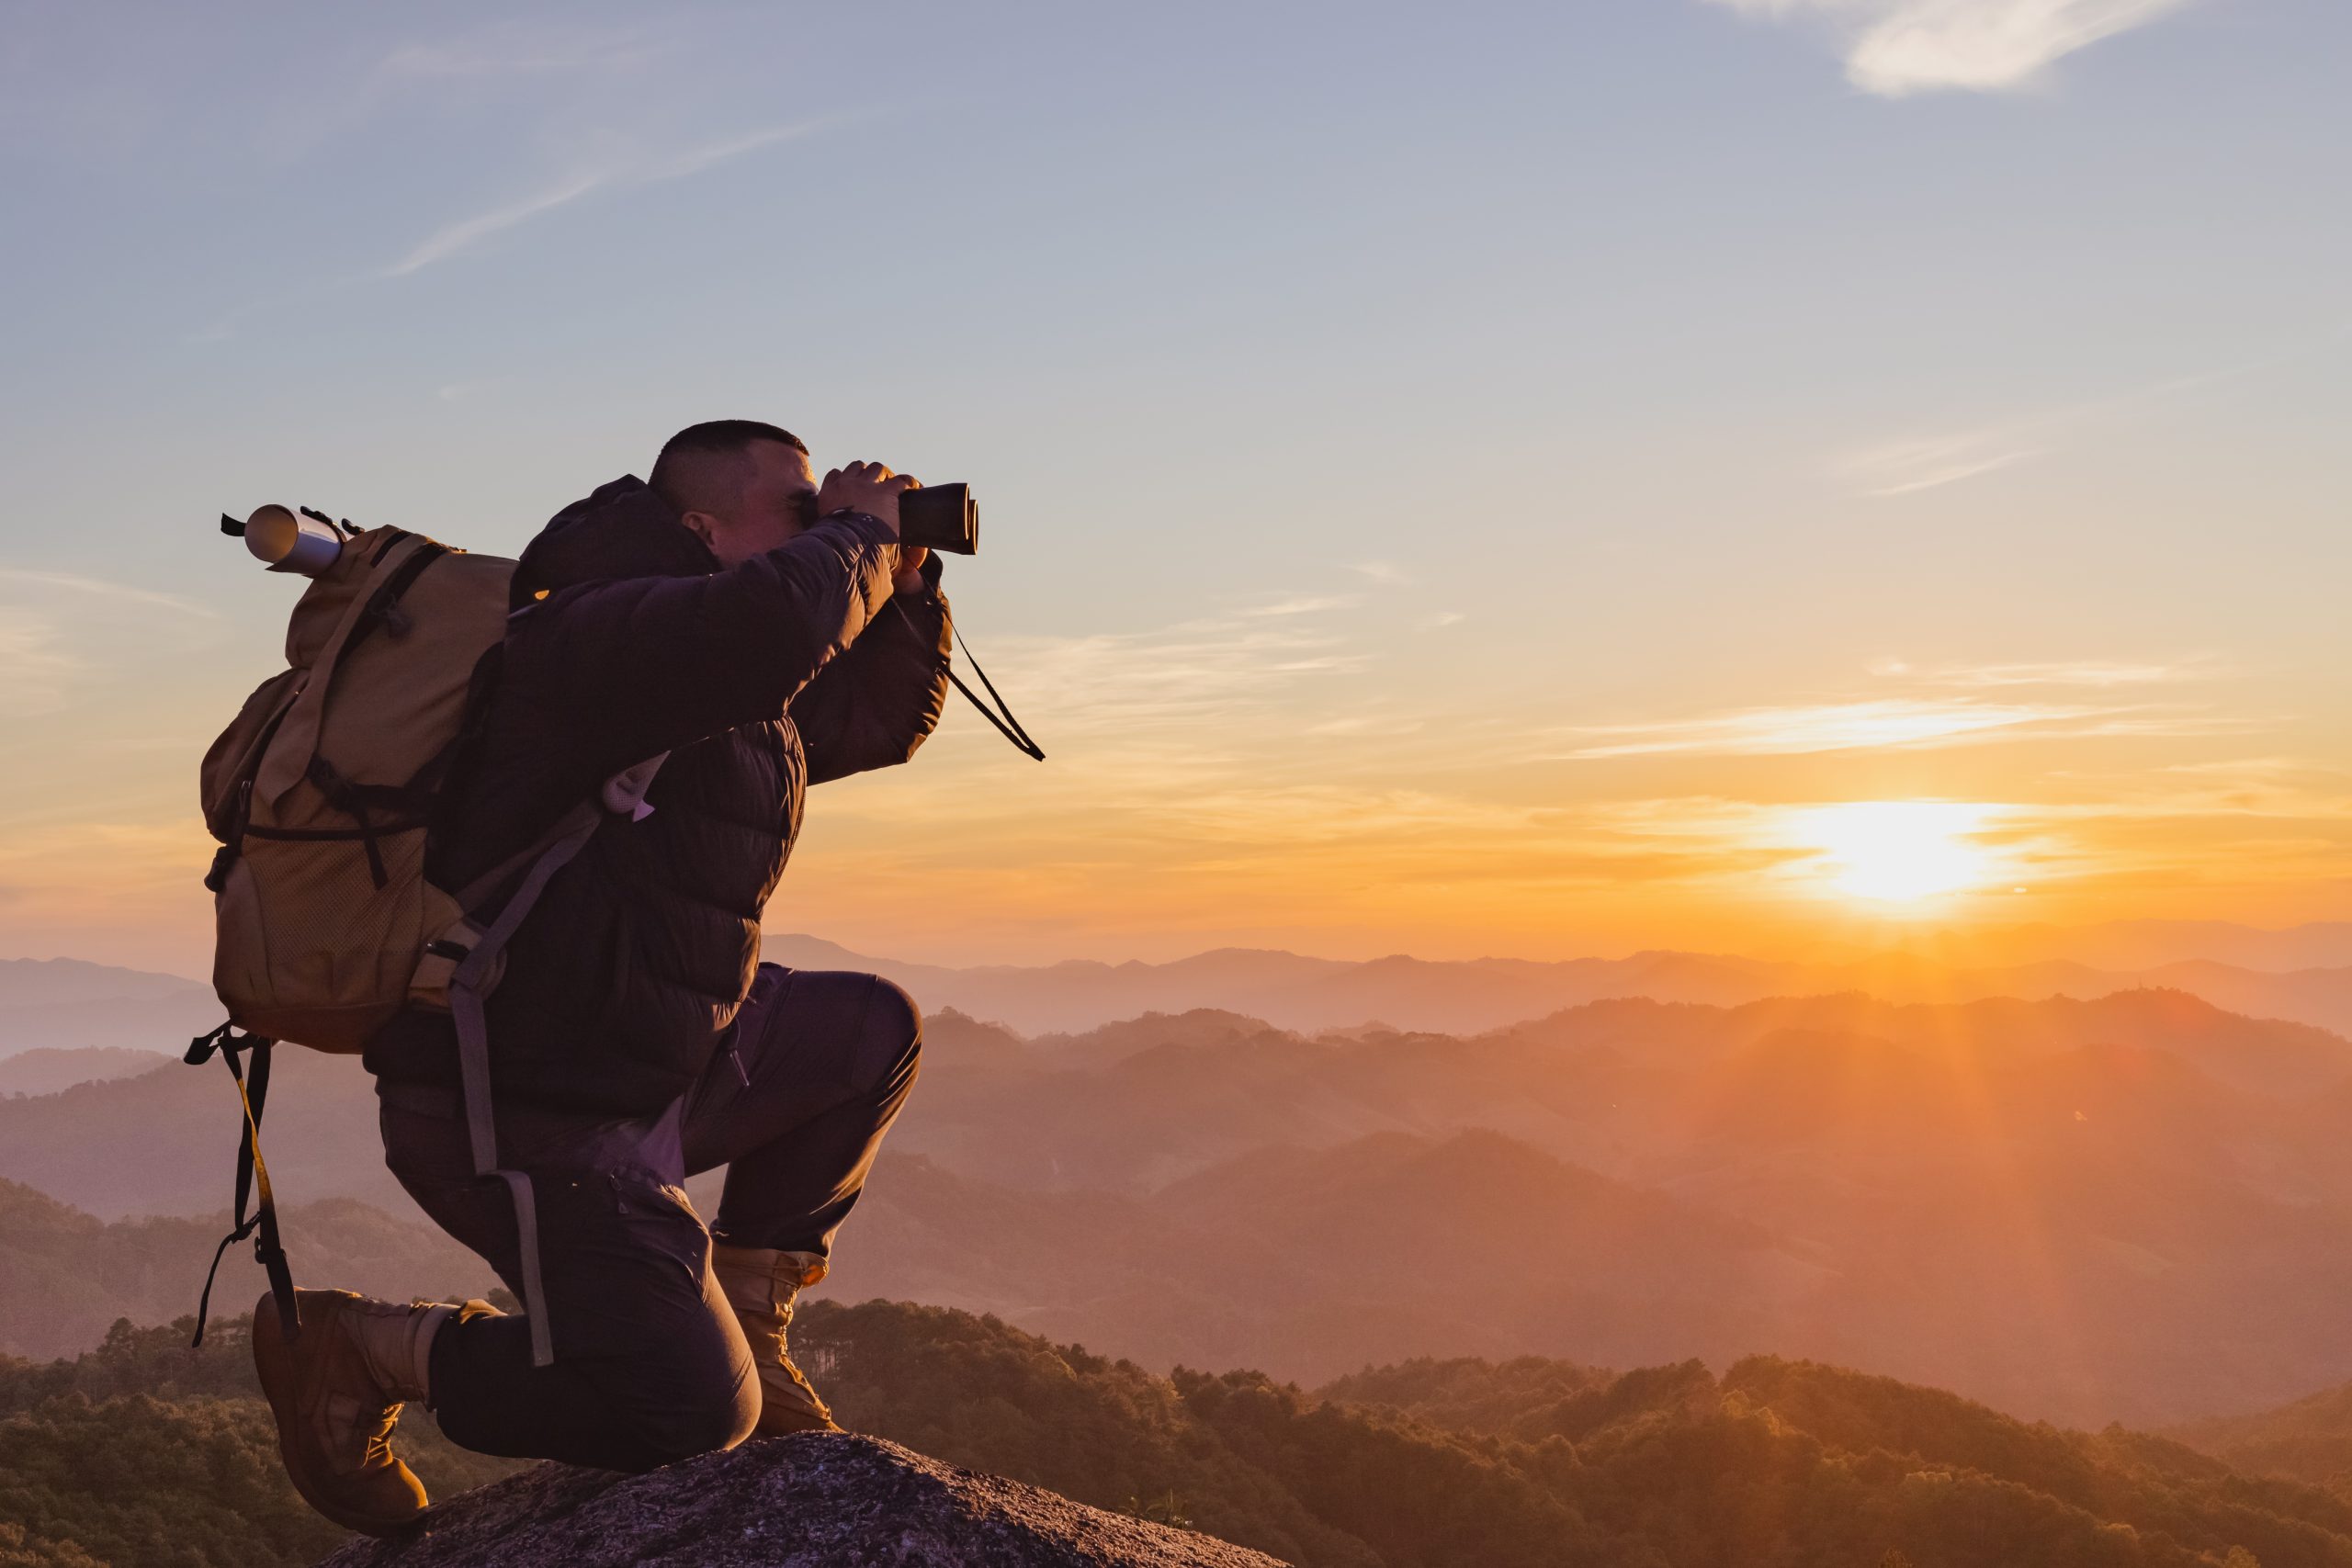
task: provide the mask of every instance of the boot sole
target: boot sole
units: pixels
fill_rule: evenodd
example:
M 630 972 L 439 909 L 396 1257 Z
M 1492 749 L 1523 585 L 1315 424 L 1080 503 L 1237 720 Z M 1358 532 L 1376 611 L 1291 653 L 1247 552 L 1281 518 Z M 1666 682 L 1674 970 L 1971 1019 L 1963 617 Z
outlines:
M 289 1482 L 307 1505 L 328 1520 L 348 1529 L 379 1539 L 391 1539 L 404 1534 L 424 1516 L 424 1507 L 397 1516 L 368 1514 L 349 1509 L 322 1495 L 306 1478 L 306 1463 L 298 1458 L 286 1435 L 296 1427 L 300 1415 L 295 1391 L 298 1354 L 281 1337 L 273 1297 L 265 1293 L 254 1308 L 251 1336 L 255 1371 L 277 1428 L 282 1465 Z M 314 1323 L 322 1329 L 332 1314 L 322 1311 Z

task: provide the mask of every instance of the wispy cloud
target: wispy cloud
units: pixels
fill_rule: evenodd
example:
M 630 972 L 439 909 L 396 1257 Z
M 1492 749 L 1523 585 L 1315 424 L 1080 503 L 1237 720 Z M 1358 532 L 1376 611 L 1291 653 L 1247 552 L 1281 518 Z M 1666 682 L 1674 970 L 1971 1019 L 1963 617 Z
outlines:
M 454 39 L 401 45 L 383 58 L 379 69 L 388 76 L 420 78 L 470 78 L 560 73 L 634 68 L 663 52 L 639 31 L 586 32 L 568 37 L 550 34 L 543 26 L 501 28 Z
M 1302 593 L 1285 595 L 1244 608 L 1238 614 L 1253 618 L 1265 618 L 1306 615 L 1331 610 L 1351 607 L 1360 602 L 1352 596 Z
M 2174 662 L 2104 660 L 1919 665 L 1894 659 L 1877 660 L 1869 666 L 1870 674 L 1883 678 L 1906 680 L 1947 689 L 1990 689 L 2036 687 L 2069 687 L 2097 689 L 2211 678 L 2226 672 L 2216 661 L 2201 658 Z
M 1999 470 L 2036 455 L 2037 448 L 2024 441 L 2020 431 L 1996 429 L 1897 442 L 1850 456 L 1837 464 L 1838 474 L 1857 493 L 1869 498 L 1893 498 L 1938 488 Z
M 0 605 L 0 714 L 17 718 L 54 711 L 63 705 L 68 684 L 82 671 L 81 663 L 60 646 L 57 626 L 49 616 Z
M 200 604 L 177 595 L 105 581 L 77 574 L 0 567 L 0 584 L 15 584 L 52 593 L 60 592 L 101 598 L 122 604 L 133 604 L 171 610 L 179 614 L 207 619 L 218 619 L 217 612 Z
M 492 235 L 514 227 L 567 204 L 613 181 L 609 172 L 593 171 L 574 176 L 524 200 L 447 225 L 432 234 L 402 258 L 382 271 L 385 277 L 407 276 L 467 250 Z
M 1935 90 L 2006 91 L 2033 85 L 2065 55 L 2183 8 L 2195 0 L 1713 0 L 1743 12 L 1778 18 L 1814 17 L 1826 20 L 1838 33 L 1849 80 L 1864 91 L 1890 98 Z
M 179 595 L 69 572 L 0 566 L 0 716 L 21 719 L 62 712 L 85 701 L 95 684 L 134 676 L 160 657 L 178 657 L 212 645 L 226 631 L 225 618 L 209 606 Z M 0 750 L 35 751 L 55 741 L 23 727 L 0 728 Z
M 1828 465 L 1833 479 L 1851 493 L 1870 498 L 1895 498 L 1932 490 L 2000 470 L 2043 455 L 2067 441 L 2143 420 L 2198 393 L 2229 387 L 2327 349 L 2343 337 L 2341 330 L 2319 333 L 2309 344 L 2221 367 L 2170 376 L 2098 398 L 1962 430 L 1905 437 L 1838 457 Z
M 1054 715 L 1053 728 L 1067 734 L 1119 735 L 1198 752 L 1207 733 L 1227 736 L 1260 722 L 1297 679 L 1357 668 L 1363 658 L 1336 636 L 1279 619 L 1202 621 L 1149 632 L 1009 639 L 1003 644 L 1007 690 L 1021 688 L 1027 706 Z
M 2222 718 L 2206 713 L 2147 706 L 2120 708 L 2052 703 L 1997 703 L 1962 698 L 1900 697 L 1796 705 L 1755 707 L 1677 719 L 1575 728 L 1565 733 L 1581 743 L 1561 755 L 1565 761 L 1677 754 L 1735 756 L 1801 755 L 1841 750 L 1979 743 L 1986 740 L 2132 735 L 2207 735 L 2231 732 L 2257 723 L 2250 718 Z
M 1587 741 L 1565 754 L 1577 760 L 1681 753 L 1722 755 L 1788 755 L 1951 741 L 1994 732 L 2081 720 L 2095 711 L 2077 706 L 1896 698 L 1790 706 L 1764 706 L 1678 719 L 1581 728 L 1568 732 Z
M 377 276 L 389 278 L 407 276 L 468 251 L 492 236 L 517 227 L 600 190 L 638 187 L 692 175 L 750 152 L 803 136 L 818 128 L 812 123 L 771 127 L 709 143 L 677 153 L 655 157 L 631 156 L 577 172 L 521 200 L 445 225 Z

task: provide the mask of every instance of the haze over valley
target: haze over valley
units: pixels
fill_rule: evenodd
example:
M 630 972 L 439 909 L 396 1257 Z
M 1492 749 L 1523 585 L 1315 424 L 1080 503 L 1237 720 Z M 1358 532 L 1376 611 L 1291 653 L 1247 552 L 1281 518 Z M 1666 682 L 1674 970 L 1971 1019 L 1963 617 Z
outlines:
M 2188 989 L 2151 986 L 1968 999 L 1885 999 L 1850 983 L 1874 976 L 1900 997 L 1972 994 L 1992 971 L 1886 959 L 1808 969 L 1678 953 L 1572 964 L 1333 963 L 1268 953 L 1206 954 L 1187 964 L 949 972 L 872 961 L 932 1001 L 922 1079 L 860 1210 L 829 1292 L 961 1306 L 1159 1368 L 1250 1366 L 1310 1384 L 1411 1356 L 1546 1356 L 1615 1367 L 1766 1354 L 1807 1358 L 1952 1390 L 2017 1415 L 2090 1426 L 2240 1416 L 2352 1380 L 2352 1043 L 2313 1023 L 2234 1012 Z M 209 1023 L 202 987 L 122 970 L 17 964 L 1 969 L 0 1177 L 10 1188 L 9 1289 L 60 1311 L 0 1313 L 0 1351 L 55 1356 L 88 1347 L 118 1314 L 150 1322 L 188 1303 L 225 1204 L 237 1120 L 225 1073 L 41 1038 L 119 1040 L 176 1007 L 186 1032 Z M 372 1084 L 351 1060 L 282 1051 L 265 1142 L 301 1268 L 457 1291 L 491 1285 L 478 1263 L 425 1226 L 376 1158 Z M 2138 955 L 2245 991 L 2324 971 L 2251 967 L 2338 955 L 2343 930 L 2113 929 L 2050 939 L 2098 956 Z M 2063 958 L 2009 965 L 2059 986 L 2101 972 Z M 1019 998 L 1030 1030 L 973 1014 L 993 997 Z M 1770 995 L 1772 981 L 1817 976 L 1838 989 Z M 823 962 L 827 949 L 784 937 L 777 957 Z M 1129 1013 L 1192 988 L 1204 1006 Z M 1460 1020 L 1454 1030 L 1392 1026 L 1396 1018 Z M 2202 938 L 2238 963 L 2182 954 Z M 255 1282 L 232 1260 L 231 1303 Z M 1498 1010 L 1567 1002 L 1482 1027 Z

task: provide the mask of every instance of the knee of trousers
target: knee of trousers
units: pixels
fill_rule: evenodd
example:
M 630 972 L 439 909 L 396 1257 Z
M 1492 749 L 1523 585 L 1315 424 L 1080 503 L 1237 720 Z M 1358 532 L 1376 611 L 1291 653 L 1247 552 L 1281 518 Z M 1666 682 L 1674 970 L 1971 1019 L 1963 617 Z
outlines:
M 699 1357 L 688 1367 L 668 1359 L 641 1368 L 642 1384 L 616 1413 L 639 1469 L 650 1469 L 736 1446 L 752 1432 L 761 1413 L 761 1394 L 756 1371 L 747 1356 L 729 1356 L 718 1364 Z
M 859 1077 L 870 1087 L 878 1088 L 896 1079 L 910 1078 L 919 1065 L 922 1044 L 922 1018 L 918 1004 L 902 987 L 876 976 L 866 1002 L 857 1048 Z

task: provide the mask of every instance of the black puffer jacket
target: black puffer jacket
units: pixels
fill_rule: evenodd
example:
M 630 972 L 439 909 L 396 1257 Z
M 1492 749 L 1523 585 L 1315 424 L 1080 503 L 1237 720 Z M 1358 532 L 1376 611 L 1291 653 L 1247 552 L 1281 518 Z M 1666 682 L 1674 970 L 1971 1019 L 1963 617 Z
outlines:
M 825 519 L 781 548 L 726 570 L 658 496 L 632 476 L 560 512 L 526 551 L 515 576 L 515 611 L 484 702 L 482 737 L 465 763 L 428 864 L 440 886 L 459 887 L 520 850 L 619 770 L 668 751 L 639 818 L 611 818 L 550 885 L 511 943 L 505 976 L 488 1003 L 494 1088 L 500 1098 L 629 1116 L 658 1111 L 692 1084 L 725 1037 L 758 964 L 760 916 L 786 865 L 801 818 L 804 785 L 905 761 L 939 721 L 947 683 L 947 609 L 935 591 L 893 597 L 884 525 L 858 515 Z M 454 1035 L 446 1018 L 411 1013 L 393 1021 L 368 1046 L 368 1066 L 387 1080 L 456 1084 Z

